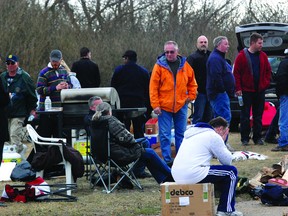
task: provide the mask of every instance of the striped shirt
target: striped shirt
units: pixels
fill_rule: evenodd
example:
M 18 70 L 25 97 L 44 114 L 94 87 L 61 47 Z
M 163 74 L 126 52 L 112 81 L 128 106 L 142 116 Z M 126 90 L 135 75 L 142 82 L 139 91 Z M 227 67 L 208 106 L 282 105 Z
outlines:
M 56 90 L 56 86 L 61 82 L 65 81 L 69 84 L 69 88 L 71 88 L 71 81 L 68 72 L 62 67 L 61 67 L 56 70 L 48 66 L 41 70 L 38 77 L 37 84 L 37 89 L 36 87 L 37 92 L 40 96 L 38 109 L 41 111 L 45 111 L 45 100 L 46 96 L 50 96 L 51 101 L 52 103 L 52 107 L 61 107 L 61 103 L 60 92 L 62 90 Z

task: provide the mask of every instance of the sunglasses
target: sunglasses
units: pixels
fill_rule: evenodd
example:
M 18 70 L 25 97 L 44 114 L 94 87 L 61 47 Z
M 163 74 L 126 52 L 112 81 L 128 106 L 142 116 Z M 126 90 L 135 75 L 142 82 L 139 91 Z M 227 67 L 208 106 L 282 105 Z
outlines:
M 11 65 L 9 64 L 14 65 L 15 65 L 15 62 L 11 61 L 6 62 L 7 65 Z
M 172 50 L 173 51 L 165 51 L 165 54 L 174 54 L 176 52 Z

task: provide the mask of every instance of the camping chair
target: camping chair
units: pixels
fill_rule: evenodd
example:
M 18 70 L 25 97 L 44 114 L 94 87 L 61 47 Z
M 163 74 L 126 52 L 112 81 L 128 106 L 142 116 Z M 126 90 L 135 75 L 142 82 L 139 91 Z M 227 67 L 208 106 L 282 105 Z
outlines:
M 65 191 L 67 191 L 67 195 L 71 197 L 71 191 L 76 188 L 76 184 L 73 184 L 72 172 L 71 165 L 68 161 L 66 161 L 63 155 L 63 143 L 66 144 L 66 139 L 62 138 L 49 138 L 41 137 L 30 124 L 27 124 L 26 128 L 32 141 L 34 151 L 36 154 L 36 145 L 49 146 L 57 146 L 59 149 L 62 157 L 62 161 L 58 164 L 60 165 L 63 164 L 65 168 L 66 182 L 66 187 Z M 40 170 L 42 171 L 36 173 L 36 176 L 39 176 L 43 178 L 44 170 Z
M 118 186 L 125 177 L 129 179 L 135 186 L 142 190 L 142 186 L 141 185 L 133 173 L 133 169 L 136 163 L 138 162 L 139 158 L 136 160 L 128 164 L 122 164 L 116 163 L 116 161 L 111 158 L 110 153 L 110 136 L 108 122 L 106 119 L 106 121 L 96 122 L 92 122 L 90 126 L 90 153 L 88 153 L 90 158 L 89 163 L 90 161 L 90 175 L 89 179 L 91 188 L 94 188 L 95 185 L 101 181 L 105 189 L 104 188 L 103 192 L 110 193 Z M 111 179 L 112 173 L 112 169 L 119 176 L 119 180 L 114 184 Z M 95 170 L 92 170 L 93 165 L 95 166 Z

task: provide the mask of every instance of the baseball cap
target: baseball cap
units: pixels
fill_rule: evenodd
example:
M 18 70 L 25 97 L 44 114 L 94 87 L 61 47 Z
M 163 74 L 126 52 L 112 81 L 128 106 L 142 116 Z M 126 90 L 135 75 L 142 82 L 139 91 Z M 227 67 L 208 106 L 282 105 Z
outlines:
M 6 57 L 6 62 L 9 61 L 18 62 L 18 57 L 14 55 L 10 54 Z
M 131 50 L 129 50 L 125 51 L 126 52 L 122 55 L 123 59 L 125 57 L 129 57 L 131 59 L 136 59 L 137 57 L 137 53 L 135 51 Z
M 59 50 L 52 50 L 50 54 L 50 58 L 52 61 L 56 61 L 59 62 L 62 58 L 62 52 Z

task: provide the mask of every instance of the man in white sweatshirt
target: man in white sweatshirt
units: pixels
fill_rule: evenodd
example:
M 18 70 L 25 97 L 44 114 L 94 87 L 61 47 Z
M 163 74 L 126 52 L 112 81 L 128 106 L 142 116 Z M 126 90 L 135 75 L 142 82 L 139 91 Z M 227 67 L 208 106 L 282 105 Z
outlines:
M 221 192 L 222 192 L 217 210 L 217 216 L 223 216 L 227 215 L 232 216 L 242 216 L 242 212 L 235 211 L 235 194 L 237 179 L 237 168 L 231 165 L 233 157 L 231 153 L 227 148 L 224 142 L 229 132 L 228 124 L 226 120 L 221 117 L 213 118 L 209 123 L 198 123 L 194 126 L 186 130 L 182 143 L 174 161 L 171 171 L 175 182 L 181 184 L 185 184 L 206 183 L 210 182 L 219 187 Z M 222 165 L 210 165 L 210 162 L 213 157 L 218 159 Z

